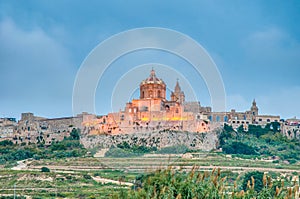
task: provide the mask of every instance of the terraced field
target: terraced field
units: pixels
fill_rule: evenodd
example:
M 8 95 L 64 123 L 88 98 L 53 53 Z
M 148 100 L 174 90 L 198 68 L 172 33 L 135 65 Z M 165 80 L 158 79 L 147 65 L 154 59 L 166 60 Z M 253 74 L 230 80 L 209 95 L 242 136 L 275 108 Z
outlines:
M 211 170 L 216 167 L 221 168 L 222 172 L 230 177 L 235 178 L 248 171 L 256 170 L 272 172 L 278 175 L 300 175 L 300 168 L 299 164 L 280 164 L 267 160 L 250 160 L 234 158 L 217 153 L 210 153 L 202 152 L 193 154 L 194 158 L 186 159 L 182 158 L 181 155 L 149 155 L 141 157 L 129 158 L 95 158 L 91 157 L 81 158 L 74 158 L 50 160 L 32 160 L 22 161 L 16 166 L 12 168 L 2 168 L 0 171 L 0 194 L 7 194 L 12 195 L 14 192 L 14 185 L 16 185 L 15 191 L 17 195 L 25 195 L 34 198 L 54 198 L 58 197 L 79 198 L 106 198 L 116 190 L 125 188 L 128 189 L 138 175 L 156 170 L 157 169 L 172 166 L 179 169 L 187 170 L 191 169 L 194 165 L 198 166 L 200 170 Z M 41 172 L 42 167 L 50 168 L 50 172 Z

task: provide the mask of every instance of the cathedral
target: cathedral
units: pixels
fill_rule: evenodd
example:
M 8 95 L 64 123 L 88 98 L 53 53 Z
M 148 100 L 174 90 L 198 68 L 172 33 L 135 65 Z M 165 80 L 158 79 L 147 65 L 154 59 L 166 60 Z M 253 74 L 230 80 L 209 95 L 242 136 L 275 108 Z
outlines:
M 166 93 L 166 85 L 164 81 L 156 76 L 155 70 L 152 69 L 148 78 L 147 78 L 140 83 L 140 95 L 139 99 L 133 99 L 131 102 L 127 103 L 123 111 L 121 111 L 102 116 L 98 119 L 92 121 L 88 121 L 84 123 L 85 128 L 92 134 L 112 134 L 129 133 L 168 130 L 176 130 L 194 132 L 206 132 L 210 130 L 209 121 L 199 116 L 199 112 L 197 113 L 186 108 L 185 95 L 180 86 L 178 81 L 178 79 L 173 92 L 171 92 L 170 100 L 167 100 Z
M 280 116 L 266 115 L 259 115 L 257 105 L 255 100 L 253 100 L 252 105 L 248 111 L 238 112 L 234 109 L 230 111 L 220 112 L 213 112 L 211 107 L 204 107 L 200 105 L 200 102 L 185 102 L 185 95 L 181 88 L 178 79 L 174 89 L 171 93 L 169 100 L 167 99 L 166 92 L 166 85 L 164 81 L 157 77 L 155 70 L 152 69 L 148 78 L 142 81 L 139 86 L 140 95 L 139 99 L 134 99 L 130 102 L 127 103 L 123 110 L 92 119 L 83 121 L 84 131 L 90 134 L 121 134 L 170 130 L 186 131 L 191 132 L 208 132 L 213 129 L 218 128 L 225 124 L 225 123 L 230 125 L 235 129 L 241 126 L 243 126 L 246 131 L 249 124 L 256 125 L 265 125 L 268 123 L 280 121 Z

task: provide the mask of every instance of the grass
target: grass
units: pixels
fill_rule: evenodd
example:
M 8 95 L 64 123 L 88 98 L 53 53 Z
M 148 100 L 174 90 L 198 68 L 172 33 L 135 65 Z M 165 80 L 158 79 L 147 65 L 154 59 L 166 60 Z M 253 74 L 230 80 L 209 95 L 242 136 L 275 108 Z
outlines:
M 34 160 L 30 163 L 29 168 L 37 168 L 33 171 L 15 171 L 7 168 L 0 169 L 0 194 L 12 194 L 13 190 L 4 190 L 7 189 L 12 189 L 15 183 L 20 188 L 32 187 L 41 189 L 35 190 L 17 190 L 17 194 L 27 195 L 45 198 L 54 198 L 57 192 L 60 197 L 77 198 L 106 198 L 111 197 L 113 192 L 114 193 L 127 188 L 118 184 L 102 184 L 97 182 L 92 179 L 87 179 L 83 176 L 88 175 L 93 177 L 97 176 L 118 181 L 121 179 L 127 182 L 134 182 L 137 177 L 149 173 L 154 172 L 155 168 L 164 168 L 169 165 L 187 167 L 187 172 L 195 165 L 199 167 L 199 171 L 210 170 L 214 167 L 222 166 L 237 167 L 244 167 L 243 169 L 235 168 L 222 169 L 221 177 L 227 176 L 228 187 L 233 187 L 233 182 L 237 180 L 239 184 L 246 170 L 242 170 L 253 167 L 265 168 L 266 170 L 275 169 L 275 171 L 270 172 L 273 178 L 280 177 L 281 174 L 285 174 L 287 179 L 300 174 L 299 165 L 297 164 L 290 165 L 286 164 L 267 162 L 260 160 L 243 159 L 226 157 L 224 154 L 218 153 L 199 152 L 198 159 L 183 159 L 179 157 L 146 157 L 124 158 L 99 158 L 85 157 L 45 160 Z M 43 174 L 39 169 L 44 166 L 48 167 L 51 171 Z M 47 178 L 52 178 L 54 181 L 46 181 Z M 280 167 L 284 170 L 276 170 L 276 167 Z M 201 166 L 210 166 L 207 168 L 201 168 Z M 289 168 L 296 171 L 288 171 Z

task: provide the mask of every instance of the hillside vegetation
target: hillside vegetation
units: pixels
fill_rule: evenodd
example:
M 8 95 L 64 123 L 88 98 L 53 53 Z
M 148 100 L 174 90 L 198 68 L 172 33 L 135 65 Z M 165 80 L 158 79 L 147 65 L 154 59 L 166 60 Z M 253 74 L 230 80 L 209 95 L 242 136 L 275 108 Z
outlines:
M 292 187 L 284 187 L 284 183 L 274 181 L 271 177 L 263 174 L 259 177 L 262 177 L 257 182 L 254 175 L 250 174 L 250 181 L 246 176 L 244 181 L 247 180 L 244 189 L 239 189 L 237 183 L 235 182 L 233 187 L 228 188 L 227 176 L 223 176 L 220 169 L 215 169 L 210 172 L 201 172 L 195 167 L 189 172 L 172 169 L 170 166 L 168 169 L 156 171 L 140 178 L 132 190 L 121 190 L 118 194 L 113 194 L 111 198 L 134 199 L 145 198 L 162 199 L 166 198 L 171 199 L 191 199 L 195 198 L 202 199 L 210 198 L 217 199 L 244 199 L 257 198 L 266 199 L 270 198 L 281 199 L 293 199 L 299 197 L 299 185 L 297 184 Z
M 219 147 L 222 148 L 222 151 L 227 154 L 234 154 L 239 157 L 246 158 L 255 158 L 272 157 L 276 162 L 283 161 L 288 161 L 288 163 L 293 164 L 300 160 L 300 144 L 299 140 L 289 139 L 281 134 L 278 129 L 280 123 L 274 122 L 263 127 L 254 125 L 249 125 L 249 129 L 246 133 L 241 126 L 238 130 L 234 131 L 231 126 L 225 125 L 224 128 L 219 137 Z
M 31 158 L 38 160 L 41 159 L 62 158 L 71 157 L 78 157 L 82 156 L 87 153 L 85 148 L 80 144 L 79 137 L 79 130 L 73 129 L 69 137 L 65 138 L 61 141 L 54 142 L 49 146 L 45 146 L 43 143 L 27 145 L 16 145 L 11 141 L 7 140 L 0 142 L 0 164 L 7 164 L 17 162 L 15 161 Z

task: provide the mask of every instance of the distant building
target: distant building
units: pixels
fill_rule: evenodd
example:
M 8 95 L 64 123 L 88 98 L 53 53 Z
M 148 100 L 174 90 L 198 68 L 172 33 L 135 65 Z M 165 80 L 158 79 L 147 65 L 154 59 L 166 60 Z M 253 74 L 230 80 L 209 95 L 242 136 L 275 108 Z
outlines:
M 284 121 L 283 120 L 282 129 L 283 134 L 292 139 L 300 139 L 300 119 L 298 119 L 295 117 L 293 118 L 288 119 Z
M 13 134 L 17 127 L 17 125 L 16 118 L 0 118 L 0 141 L 12 137 Z

